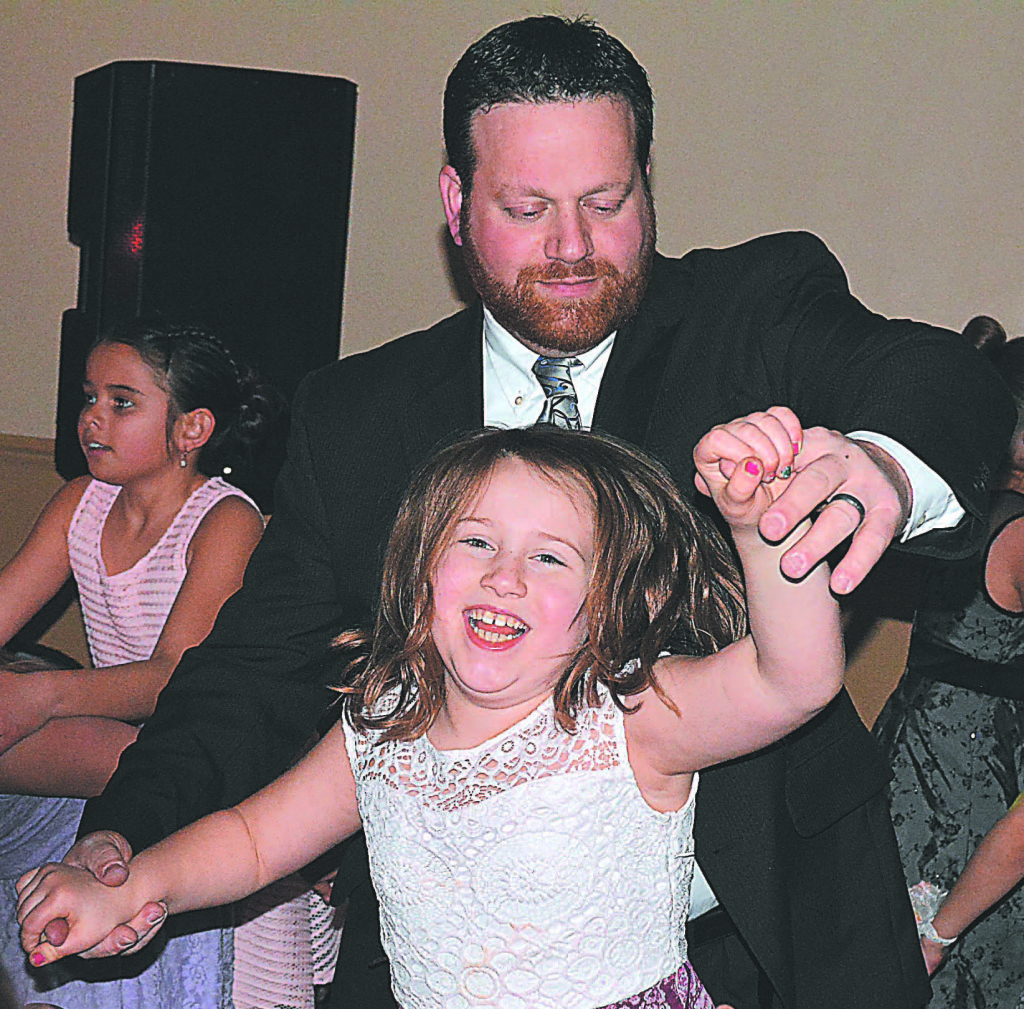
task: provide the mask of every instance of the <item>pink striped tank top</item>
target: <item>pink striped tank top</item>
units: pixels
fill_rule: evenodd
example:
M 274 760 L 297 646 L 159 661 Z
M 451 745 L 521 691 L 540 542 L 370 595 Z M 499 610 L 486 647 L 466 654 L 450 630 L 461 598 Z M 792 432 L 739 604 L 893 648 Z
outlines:
M 187 549 L 202 519 L 216 503 L 227 496 L 242 496 L 255 510 L 256 506 L 243 492 L 216 476 L 208 480 L 192 493 L 158 542 L 131 569 L 109 576 L 102 559 L 101 538 L 105 521 L 122 487 L 93 480 L 87 487 L 71 521 L 68 536 L 70 564 L 77 583 L 93 666 L 98 668 L 150 658 L 185 577 Z

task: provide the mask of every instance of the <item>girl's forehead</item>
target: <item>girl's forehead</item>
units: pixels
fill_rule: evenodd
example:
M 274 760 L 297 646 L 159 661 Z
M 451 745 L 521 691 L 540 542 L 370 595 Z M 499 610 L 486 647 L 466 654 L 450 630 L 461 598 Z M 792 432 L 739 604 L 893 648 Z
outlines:
M 473 514 L 492 488 L 496 481 L 505 487 L 520 485 L 524 495 L 530 494 L 530 484 L 534 481 L 540 482 L 545 488 L 564 498 L 577 512 L 596 520 L 596 503 L 595 492 L 587 481 L 570 470 L 558 470 L 526 461 L 518 457 L 499 458 L 488 472 L 479 477 L 468 493 L 459 510 L 460 517 Z
M 139 351 L 125 344 L 117 343 L 100 343 L 91 350 L 86 365 L 86 376 L 87 380 L 105 385 L 124 385 L 140 389 L 152 389 L 167 394 L 166 378 L 145 359 Z

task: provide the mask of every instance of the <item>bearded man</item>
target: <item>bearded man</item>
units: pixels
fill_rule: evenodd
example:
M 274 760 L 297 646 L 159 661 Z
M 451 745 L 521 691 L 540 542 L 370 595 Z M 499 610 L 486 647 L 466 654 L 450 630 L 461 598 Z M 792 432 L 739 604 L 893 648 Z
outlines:
M 448 160 L 439 177 L 444 213 L 482 302 L 432 327 L 333 365 L 307 379 L 297 396 L 288 460 L 277 485 L 275 514 L 249 565 L 243 589 L 225 606 L 207 642 L 186 655 L 103 795 L 86 806 L 82 839 L 67 857 L 116 885 L 132 852 L 213 809 L 236 802 L 282 772 L 323 714 L 334 669 L 322 657 L 333 634 L 371 620 L 379 589 L 381 551 L 401 493 L 417 467 L 439 444 L 480 425 L 525 425 L 541 420 L 614 433 L 660 458 L 683 488 L 693 487 L 692 447 L 713 426 L 778 403 L 792 408 L 806 428 L 824 426 L 802 445 L 800 470 L 761 524 L 766 537 L 778 539 L 823 504 L 811 529 L 782 559 L 784 573 L 798 578 L 853 534 L 830 583 L 838 593 L 853 589 L 893 539 L 920 553 L 959 554 L 978 543 L 988 481 L 1015 422 L 1010 400 L 955 335 L 919 324 L 881 319 L 851 296 L 842 267 L 813 235 L 781 233 L 722 250 L 696 250 L 676 261 L 655 254 L 655 214 L 649 183 L 653 106 L 647 75 L 625 47 L 589 21 L 544 17 L 504 24 L 470 47 L 448 78 L 443 117 Z M 814 721 L 770 749 L 708 771 L 702 777 L 696 824 L 698 876 L 689 933 L 690 955 L 711 994 L 740 1008 L 919 1007 L 929 991 L 886 807 L 887 771 L 845 693 Z M 350 903 L 332 1005 L 393 1007 L 363 850 L 357 840 L 345 850 L 336 892 Z M 107 938 L 98 955 L 146 939 L 160 910 L 151 907 Z

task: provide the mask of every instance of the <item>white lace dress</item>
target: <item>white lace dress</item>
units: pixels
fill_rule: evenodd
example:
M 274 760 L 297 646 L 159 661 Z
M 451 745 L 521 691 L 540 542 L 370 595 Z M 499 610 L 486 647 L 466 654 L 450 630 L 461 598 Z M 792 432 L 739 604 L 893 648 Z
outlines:
M 367 843 L 372 879 L 380 901 L 383 946 L 391 962 L 393 989 L 403 1009 L 593 1009 L 648 989 L 676 972 L 686 961 L 685 931 L 693 869 L 692 828 L 697 775 L 686 803 L 675 813 L 656 812 L 642 797 L 628 762 L 622 714 L 607 695 L 600 708 L 583 711 L 574 736 L 558 727 L 550 700 L 507 731 L 471 750 L 437 751 L 427 739 L 377 744 L 378 733 L 358 734 L 343 721 Z

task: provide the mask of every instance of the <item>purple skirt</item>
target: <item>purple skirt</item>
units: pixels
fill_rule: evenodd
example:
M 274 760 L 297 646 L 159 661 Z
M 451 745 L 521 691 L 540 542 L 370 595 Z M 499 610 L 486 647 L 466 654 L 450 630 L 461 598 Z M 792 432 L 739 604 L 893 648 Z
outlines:
M 601 1009 L 716 1009 L 713 1002 L 688 960 L 675 973 L 642 992 L 603 1007 Z

